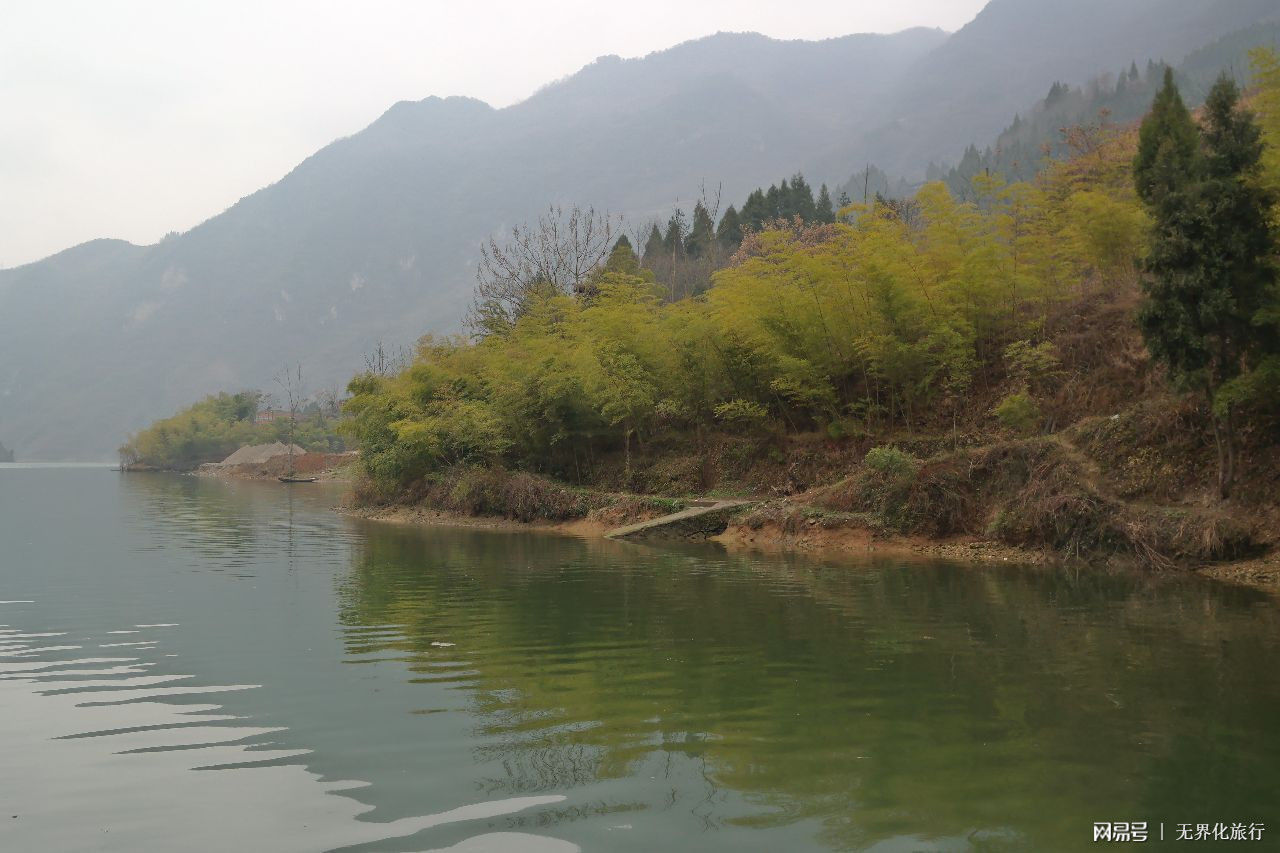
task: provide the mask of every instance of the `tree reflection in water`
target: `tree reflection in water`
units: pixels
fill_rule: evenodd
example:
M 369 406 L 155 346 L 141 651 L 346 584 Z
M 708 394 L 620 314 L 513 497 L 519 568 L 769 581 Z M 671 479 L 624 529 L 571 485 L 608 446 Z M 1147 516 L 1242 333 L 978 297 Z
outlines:
M 553 819 L 566 821 L 588 814 L 658 812 L 703 828 L 815 826 L 824 844 L 861 849 L 892 838 L 957 839 L 958 849 L 1054 849 L 1100 820 L 1264 819 L 1278 798 L 1280 684 L 1257 680 L 1280 648 L 1276 609 L 1256 593 L 1183 579 L 1163 582 L 1138 576 L 878 561 L 859 567 L 825 565 L 805 559 L 728 556 L 712 547 L 658 550 L 611 542 L 467 530 L 409 530 L 370 526 L 339 593 L 352 656 L 404 653 L 415 678 L 452 684 L 467 693 L 478 785 L 490 796 L 581 791 Z

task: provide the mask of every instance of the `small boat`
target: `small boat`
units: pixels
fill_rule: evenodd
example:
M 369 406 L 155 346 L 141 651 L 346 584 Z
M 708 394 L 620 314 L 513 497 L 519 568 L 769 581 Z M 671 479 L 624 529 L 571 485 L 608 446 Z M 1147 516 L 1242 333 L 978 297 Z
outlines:
M 278 480 L 283 483 L 310 483 L 317 482 L 319 478 L 313 477 L 283 476 L 279 476 Z

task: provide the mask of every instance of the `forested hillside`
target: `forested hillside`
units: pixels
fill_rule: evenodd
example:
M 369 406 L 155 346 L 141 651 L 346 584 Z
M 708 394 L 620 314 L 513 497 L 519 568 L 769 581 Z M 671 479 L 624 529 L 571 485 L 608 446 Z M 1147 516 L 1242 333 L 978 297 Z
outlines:
M 1186 55 L 1230 33 L 1280 19 L 1280 9 L 1270 0 L 1076 0 L 992 0 L 973 21 L 917 63 L 889 94 L 886 120 L 865 136 L 864 158 L 894 175 L 916 176 L 927 162 L 953 162 L 962 146 L 991 139 L 1007 124 L 1012 114 L 1041 98 L 1055 80 L 1079 86 L 1101 74 L 1151 60 L 1178 64 Z
M 1051 4 L 1038 0 L 997 0 L 954 36 L 928 29 L 809 42 L 781 42 L 750 34 L 720 34 L 635 60 L 607 57 L 501 111 L 465 97 L 399 103 L 365 130 L 324 148 L 279 181 L 192 230 L 144 248 L 101 239 L 0 275 L 0 434 L 24 458 L 106 457 L 124 436 L 154 418 L 220 390 L 265 386 L 282 364 L 301 361 L 317 390 L 340 383 L 378 341 L 407 345 L 424 332 L 457 331 L 469 300 L 483 242 L 555 204 L 588 206 L 625 215 L 639 251 L 652 219 L 665 224 L 674 206 L 690 214 L 702 193 L 741 205 L 750 191 L 797 172 L 832 187 L 869 162 L 914 180 L 931 159 L 957 161 L 967 144 L 984 142 L 1059 80 L 1074 84 L 1151 57 L 1175 61 L 1210 40 L 1280 14 L 1269 1 L 1140 0 L 1117 12 L 1113 4 Z
M 1073 147 L 1085 143 L 1079 134 L 1104 125 L 1124 125 L 1139 120 L 1149 108 L 1155 94 L 1162 84 L 1166 63 L 1150 60 L 1141 69 L 1136 61 L 1112 73 L 1100 75 L 1081 87 L 1055 81 L 1042 101 L 1031 110 L 1020 115 L 985 150 L 971 144 L 956 165 L 946 170 L 930 163 L 925 180 L 944 180 L 953 193 L 962 196 L 970 192 L 973 178 L 982 173 L 998 173 L 1010 180 L 1031 180 L 1048 159 L 1062 159 L 1071 155 Z M 1249 64 L 1246 58 L 1251 48 L 1280 44 L 1280 21 L 1239 30 L 1193 52 L 1174 68 L 1174 77 L 1187 103 L 1195 107 L 1202 104 L 1215 80 L 1225 71 L 1242 86 L 1250 82 Z M 849 184 L 858 185 L 860 176 L 854 175 Z M 1070 128 L 1077 136 L 1073 139 L 1066 131 Z
M 398 375 L 363 374 L 351 383 L 346 428 L 361 446 L 368 500 L 427 499 L 448 508 L 517 514 L 530 511 L 503 471 L 518 470 L 595 488 L 666 494 L 724 490 L 792 496 L 811 511 L 843 514 L 843 522 L 935 536 L 973 534 L 1070 553 L 1120 552 L 1148 563 L 1239 556 L 1250 548 L 1249 512 L 1274 512 L 1280 347 L 1275 225 L 1280 141 L 1280 65 L 1274 53 L 1258 52 L 1258 120 L 1227 76 L 1215 84 L 1200 120 L 1192 119 L 1168 70 L 1140 134 L 1134 125 L 1094 127 L 1068 136 L 1074 150 L 1028 183 L 980 173 L 963 198 L 934 181 L 910 199 L 851 205 L 832 217 L 791 181 L 781 187 L 809 210 L 750 231 L 704 293 L 682 296 L 662 286 L 621 239 L 604 262 L 575 287 L 553 287 L 538 274 L 479 292 L 478 304 L 503 299 L 472 338 L 426 340 L 411 365 Z M 1234 515 L 1202 510 L 1199 504 L 1230 498 L 1237 503 Z M 552 502 L 546 514 L 574 511 Z
M 149 426 L 130 437 L 119 450 L 121 465 L 138 469 L 189 471 L 206 462 L 219 462 L 241 447 L 278 442 L 298 445 L 306 450 L 328 453 L 342 450 L 344 445 L 335 432 L 340 415 L 335 401 L 315 402 L 275 413 L 280 416 L 263 422 L 257 419 L 258 411 L 269 408 L 263 395 L 257 392 L 213 395 Z

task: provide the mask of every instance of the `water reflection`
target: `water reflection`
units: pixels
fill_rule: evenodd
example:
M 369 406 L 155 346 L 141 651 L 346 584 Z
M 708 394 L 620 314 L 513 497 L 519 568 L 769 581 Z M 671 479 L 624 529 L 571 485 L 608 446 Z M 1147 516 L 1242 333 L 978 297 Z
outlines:
M 269 481 L 228 481 L 192 476 L 129 474 L 122 480 L 126 523 L 137 550 L 178 551 L 203 568 L 211 561 L 219 568 L 237 574 L 262 563 L 264 554 L 283 556 L 293 563 L 317 559 L 327 561 L 346 548 L 342 531 L 335 526 L 330 512 L 342 487 L 312 483 L 301 489 Z
M 1280 624 L 1270 603 L 1250 591 L 1133 577 L 1031 571 L 981 572 L 953 566 L 882 563 L 856 572 L 799 560 L 735 559 L 701 550 L 660 552 L 627 545 L 462 531 L 426 535 L 383 528 L 367 534 L 350 579 L 340 588 L 344 623 L 385 626 L 347 637 L 352 659 L 396 657 L 420 680 L 449 683 L 466 693 L 475 724 L 472 756 L 488 793 L 504 795 L 582 790 L 599 814 L 631 814 L 631 823 L 662 820 L 688 833 L 741 828 L 784 830 L 793 850 L 815 840 L 844 849 L 1057 849 L 1118 809 L 1135 820 L 1262 819 L 1280 802 L 1277 682 L 1257 678 L 1279 648 Z M 699 836 L 705 849 L 733 846 Z
M 324 850 L 390 844 L 413 850 L 454 845 L 459 849 L 570 851 L 578 848 L 541 836 L 505 832 L 507 816 L 560 803 L 562 795 L 485 799 L 468 792 L 442 799 L 404 790 L 403 806 L 393 815 L 362 798 L 375 774 L 346 756 L 360 750 L 361 697 L 324 677 L 341 664 L 333 641 L 332 578 L 349 566 L 349 530 L 331 511 L 333 491 L 317 489 L 291 496 L 270 484 L 228 484 L 168 476 L 122 477 L 111 472 L 48 469 L 7 472 L 0 480 L 0 600 L 0 749 L 6 757 L 0 792 L 7 811 L 0 828 L 0 848 L 19 850 Z
M 0 849 L 489 850 L 1055 850 L 1084 848 L 1093 820 L 1268 821 L 1280 797 L 1280 683 L 1264 675 L 1280 648 L 1280 617 L 1274 603 L 1252 592 L 1182 580 L 883 562 L 849 568 L 800 559 L 734 557 L 710 548 L 664 548 L 473 530 L 416 530 L 348 521 L 331 512 L 332 491 L 83 471 L 6 471 L 0 481 L 0 746 L 6 759 L 0 801 L 15 806 L 0 825 Z

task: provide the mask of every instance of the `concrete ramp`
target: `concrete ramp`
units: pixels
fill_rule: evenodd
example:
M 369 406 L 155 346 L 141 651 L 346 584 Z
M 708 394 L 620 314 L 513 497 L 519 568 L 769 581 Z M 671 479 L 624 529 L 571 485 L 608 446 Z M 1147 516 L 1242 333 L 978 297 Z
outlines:
M 635 540 L 654 539 L 705 539 L 723 532 L 727 527 L 729 517 L 740 508 L 752 502 L 744 500 L 729 499 L 716 501 L 706 500 L 693 501 L 691 506 L 678 512 L 614 529 L 605 534 L 607 538 Z

